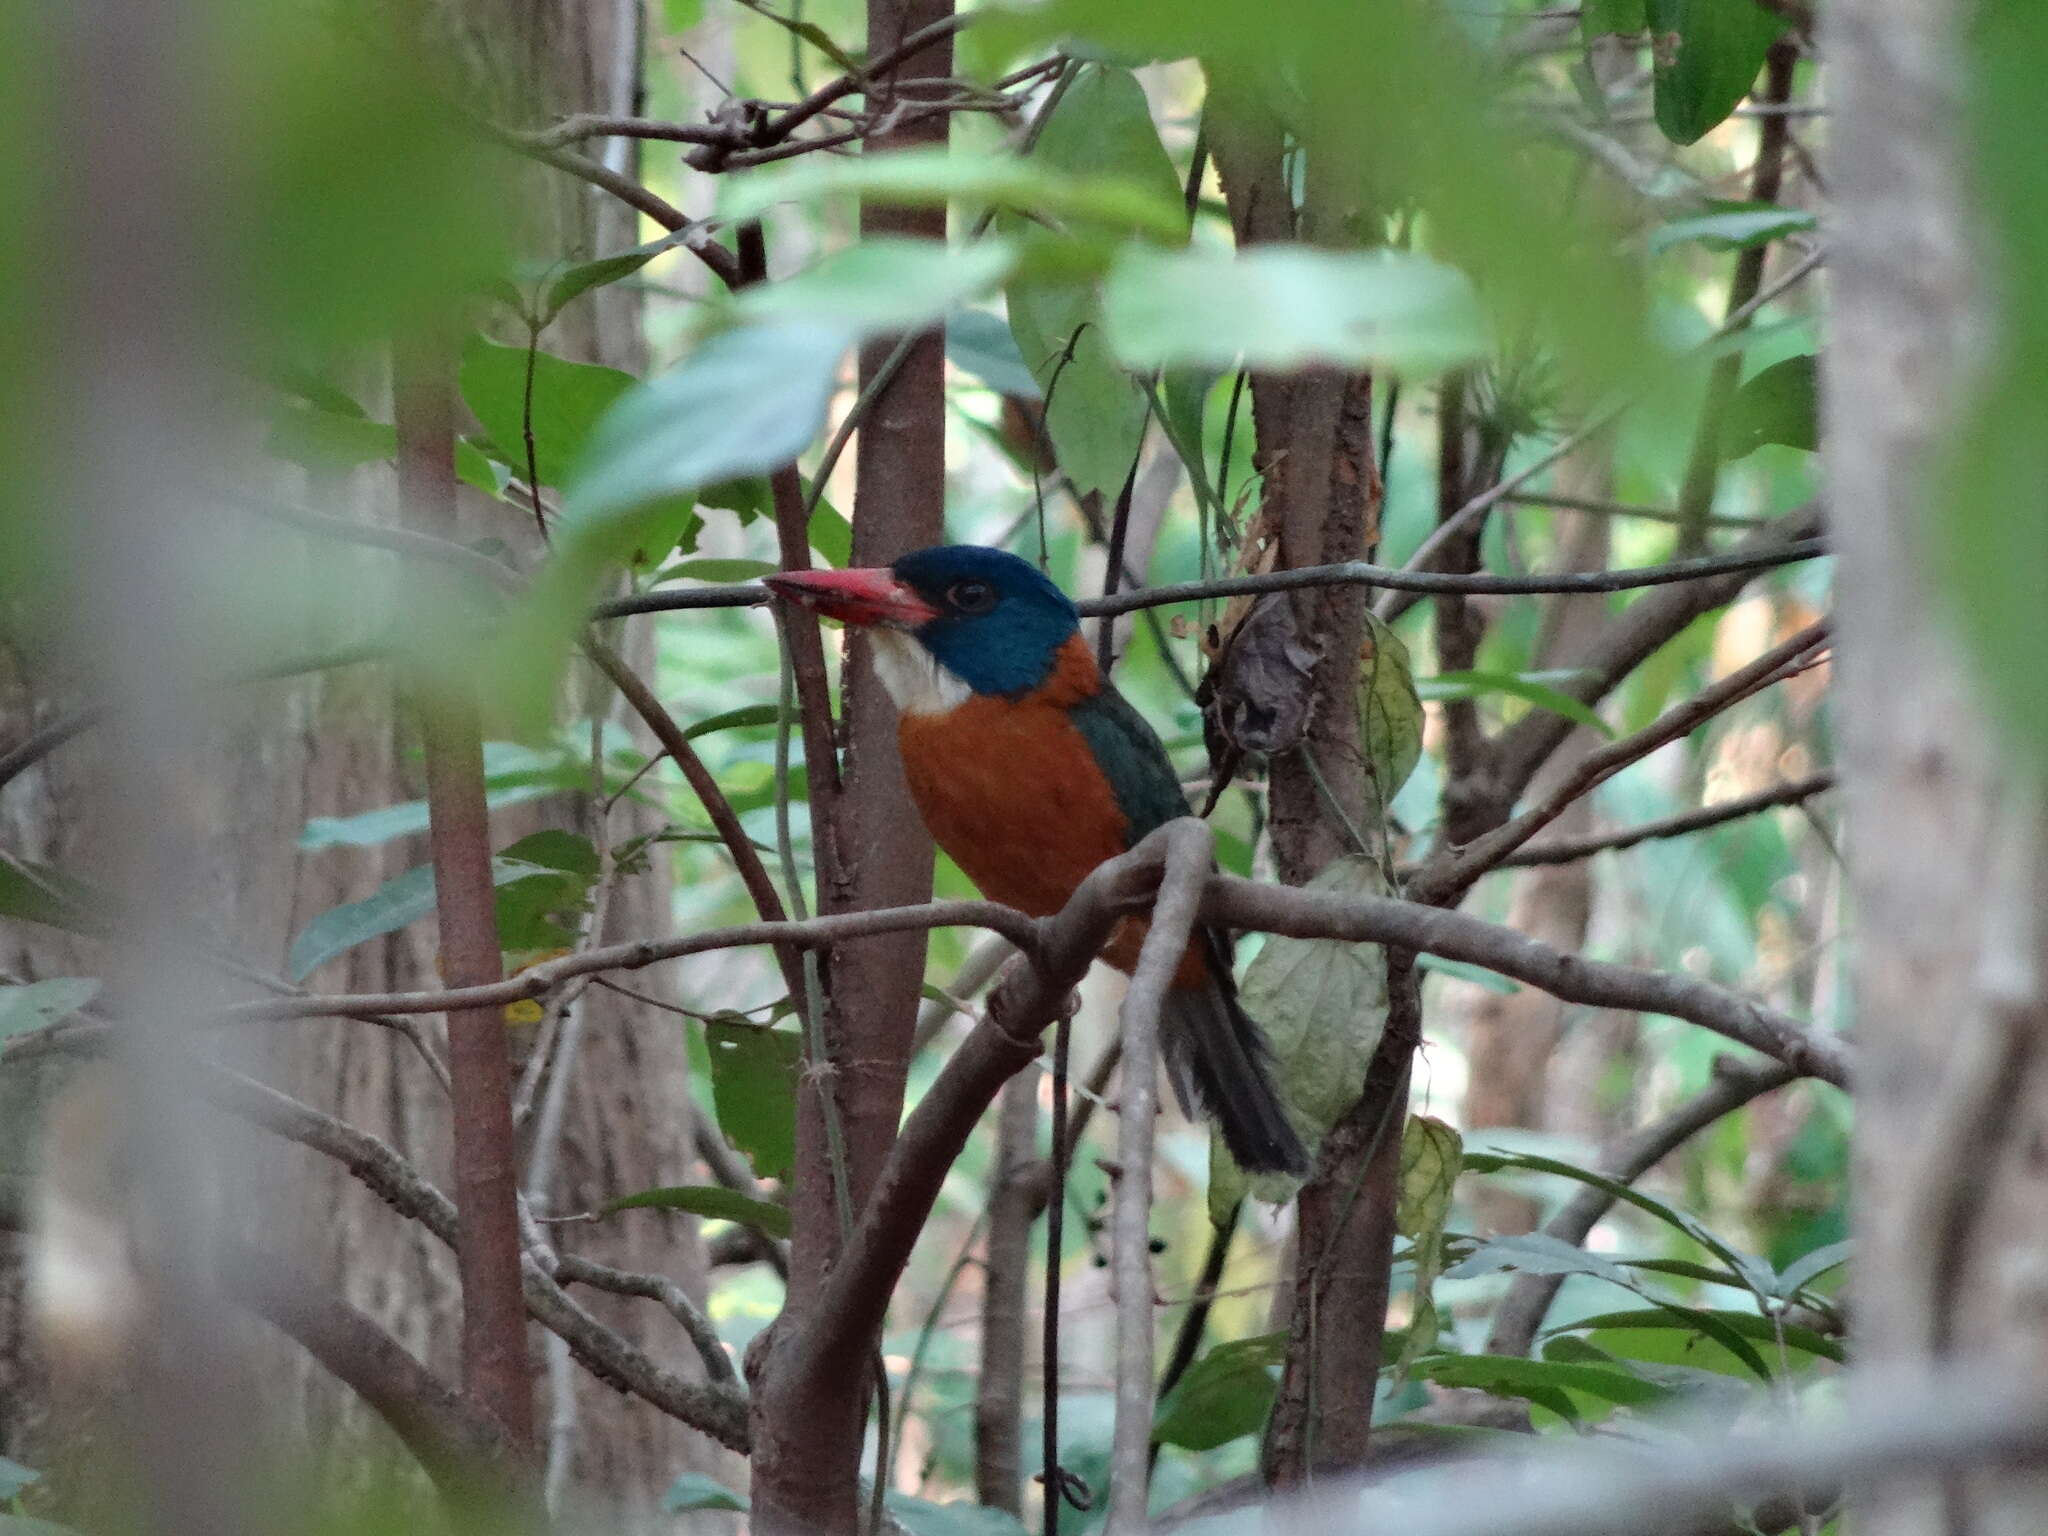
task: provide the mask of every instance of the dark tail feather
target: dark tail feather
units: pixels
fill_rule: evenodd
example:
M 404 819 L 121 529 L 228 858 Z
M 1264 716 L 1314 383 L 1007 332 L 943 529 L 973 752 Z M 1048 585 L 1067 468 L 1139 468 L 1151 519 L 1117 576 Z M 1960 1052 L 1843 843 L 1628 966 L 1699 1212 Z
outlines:
M 1161 1046 L 1171 1080 L 1184 1112 L 1213 1117 L 1232 1156 L 1248 1173 L 1307 1174 L 1308 1157 L 1283 1108 L 1270 1073 L 1271 1050 L 1259 1026 L 1243 1011 L 1228 981 L 1219 978 L 1200 988 L 1170 990 L 1162 1011 Z

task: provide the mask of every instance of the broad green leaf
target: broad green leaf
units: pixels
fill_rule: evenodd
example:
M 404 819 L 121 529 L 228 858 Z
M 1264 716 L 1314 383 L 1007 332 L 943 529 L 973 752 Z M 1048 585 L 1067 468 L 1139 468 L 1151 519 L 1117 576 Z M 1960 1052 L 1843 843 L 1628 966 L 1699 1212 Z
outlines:
M 1770 365 L 1743 383 L 1730 401 L 1723 424 L 1720 449 L 1723 460 L 1738 459 L 1771 442 L 1812 452 L 1819 448 L 1817 357 L 1801 354 Z
M 1580 10 L 1583 35 L 1589 40 L 1608 35 L 1632 35 L 1646 29 L 1645 0 L 1585 0 Z
M 719 1186 L 696 1185 L 660 1187 L 608 1200 L 599 1207 L 599 1215 L 609 1215 L 626 1209 L 663 1209 L 678 1210 L 709 1219 L 723 1220 L 745 1225 L 772 1237 L 787 1238 L 791 1231 L 791 1214 L 786 1206 L 752 1198 Z
M 852 530 L 850 522 L 843 513 L 821 498 L 810 520 L 808 535 L 812 549 L 834 568 L 844 568 L 851 563 Z
M 275 413 L 264 446 L 265 452 L 317 475 L 341 473 L 364 463 L 392 460 L 396 453 L 396 429 L 393 425 L 306 405 L 290 405 Z
M 1266 1336 L 1217 1345 L 1195 1361 L 1159 1408 L 1153 1427 L 1153 1442 L 1205 1452 L 1263 1428 L 1277 1383 L 1272 1369 L 1284 1350 L 1284 1336 Z
M 949 316 L 946 326 L 946 351 L 949 362 L 999 394 L 1036 400 L 1042 397 L 1039 384 L 1025 365 L 1007 321 L 982 309 L 963 309 Z
M 746 290 L 733 305 L 735 316 L 746 322 L 847 327 L 869 335 L 919 330 L 942 320 L 947 313 L 996 289 L 1009 275 L 1018 260 L 1016 246 L 1004 239 L 988 238 L 969 244 L 949 245 L 942 241 L 879 237 L 857 243 L 790 277 Z
M 1141 188 L 1153 206 L 1174 212 L 1155 232 L 1175 244 L 1185 241 L 1188 222 L 1178 173 L 1163 144 L 1144 89 L 1130 69 L 1098 62 L 1081 66 L 1037 138 L 1030 163 L 1088 181 Z
M 1528 1398 L 1533 1389 L 1580 1394 L 1621 1406 L 1645 1406 L 1664 1400 L 1672 1394 L 1666 1388 L 1623 1369 L 1568 1362 L 1489 1355 L 1446 1355 L 1426 1358 L 1416 1363 L 1415 1374 L 1444 1386 L 1475 1388 L 1499 1396 Z
M 697 721 L 685 729 L 684 738 L 689 740 L 728 729 L 774 725 L 780 717 L 780 706 L 764 704 L 745 706 Z
M 631 376 L 617 369 L 573 362 L 537 350 L 532 357 L 534 371 L 531 421 L 537 470 L 543 484 L 560 486 L 600 418 L 635 383 Z M 524 477 L 525 405 L 528 348 L 502 345 L 473 335 L 464 346 L 459 382 L 464 400 L 509 463 Z
M 1506 694 L 1565 717 L 1611 738 L 1615 732 L 1594 710 L 1582 701 L 1524 675 L 1478 670 L 1445 673 L 1419 680 L 1416 685 L 1421 698 L 1432 700 L 1467 699 L 1490 693 Z
M 1312 1149 L 1356 1100 L 1385 1025 L 1387 1002 L 1386 956 L 1376 944 L 1270 936 L 1246 971 L 1239 991 L 1245 1011 L 1263 1027 L 1274 1050 L 1277 1084 L 1292 1119 Z M 1330 863 L 1307 888 L 1347 895 L 1386 895 L 1385 880 L 1374 860 L 1353 854 Z M 1235 1180 L 1218 1177 L 1232 1166 L 1219 1137 L 1211 1133 L 1211 1208 Z M 1254 1179 L 1251 1190 L 1268 1201 L 1288 1199 L 1298 1181 L 1280 1175 Z
M 1071 175 L 1035 154 L 1030 160 L 1002 155 L 953 154 L 944 150 L 903 150 L 884 155 L 850 158 L 812 157 L 792 165 L 728 178 L 722 190 L 720 216 L 736 222 L 757 218 L 777 203 L 856 195 L 866 203 L 915 207 L 962 203 L 984 205 L 1059 219 L 1077 219 L 1169 239 L 1183 238 L 1187 219 L 1176 198 L 1161 199 L 1154 188 L 1134 179 Z
M 0 985 L 0 1041 L 19 1033 L 59 1022 L 90 1002 L 100 989 L 101 983 L 95 978 L 52 978 L 32 983 Z M 0 1480 L 4 1480 L 7 1467 L 15 1464 L 0 1465 Z M 0 1490 L 0 1498 L 11 1497 L 9 1493 Z
M 1415 1360 L 1435 1348 L 1440 1326 L 1432 1289 L 1443 1267 L 1445 1225 L 1450 1214 L 1454 1185 L 1462 1163 L 1462 1142 L 1457 1130 L 1434 1118 L 1411 1115 L 1404 1124 L 1396 1218 L 1396 1232 L 1411 1239 L 1414 1311 L 1395 1369 L 1396 1381 L 1403 1379 Z
M 71 932 L 94 934 L 103 932 L 113 905 L 111 897 L 46 865 L 15 859 L 0 853 L 0 916 L 51 926 Z
M 1142 443 L 1148 407 L 1136 384 L 1111 355 L 1098 314 L 1093 286 L 1078 282 L 1023 279 L 1011 284 L 1007 296 L 1010 325 L 1020 354 L 1045 400 L 1045 426 L 1056 460 L 1080 493 L 1098 492 L 1110 500 L 1118 495 Z
M 1546 1275 L 1587 1274 L 1633 1290 L 1631 1277 L 1617 1263 L 1542 1232 L 1498 1236 L 1486 1242 L 1445 1273 L 1448 1278 L 1463 1279 L 1504 1271 Z M 1467 1153 L 1469 1167 L 1474 1158 Z
M 1367 633 L 1361 647 L 1358 688 L 1361 736 L 1378 803 L 1373 820 L 1383 823 L 1396 796 L 1413 771 L 1421 755 L 1424 717 L 1406 645 L 1389 623 L 1368 612 Z
M 1112 350 L 1129 367 L 1195 366 L 1288 369 L 1315 363 L 1370 367 L 1399 374 L 1430 375 L 1482 355 L 1487 347 L 1486 329 L 1472 286 L 1460 272 L 1417 254 L 1397 251 L 1337 252 L 1296 245 L 1268 244 L 1236 253 L 1204 246 L 1169 252 L 1134 243 L 1120 252 L 1103 287 L 1103 316 Z
M 589 905 L 590 889 L 600 870 L 599 856 L 588 837 L 551 828 L 531 835 L 504 849 L 499 861 L 521 863 L 532 870 L 526 877 L 501 882 L 497 888 L 496 917 L 501 949 L 509 955 L 540 955 L 562 950 L 575 943 Z
M 797 1034 L 755 1026 L 711 1022 L 705 1026 L 711 1064 L 713 1099 L 719 1127 L 726 1137 L 750 1158 L 757 1174 L 764 1178 L 787 1178 L 793 1161 L 797 1072 L 802 1042 Z
M 664 568 L 657 576 L 658 581 L 689 580 L 718 584 L 735 584 L 756 580 L 775 571 L 777 567 L 771 563 L 757 560 L 702 558 L 682 561 Z
M 1818 221 L 1811 212 L 1755 202 L 1722 202 L 1711 205 L 1711 211 L 1676 219 L 1649 233 L 1646 250 L 1654 257 L 1680 244 L 1696 241 L 1717 252 L 1760 244 L 1790 233 L 1813 229 Z
M 964 1501 L 940 1504 L 892 1491 L 885 1494 L 885 1503 L 889 1512 L 911 1536 L 1024 1536 L 1025 1529 L 1017 1518 L 1005 1511 Z
M 1667 138 L 1680 145 L 1691 144 L 1723 121 L 1750 92 L 1769 47 L 1786 27 L 1786 20 L 1749 0 L 1647 0 L 1647 17 L 1652 36 L 1656 122 Z
M 296 844 L 301 850 L 312 851 L 335 846 L 374 846 L 398 837 L 426 832 L 429 824 L 429 812 L 426 800 L 414 800 L 346 817 L 318 817 L 309 819 Z M 527 802 L 557 791 L 558 786 L 545 783 L 530 783 L 486 792 L 486 804 L 493 809 Z
M 333 908 L 313 918 L 291 944 L 288 963 L 293 981 L 301 981 L 319 966 L 362 943 L 405 927 L 434 911 L 435 897 L 432 866 L 421 865 L 394 877 L 365 899 Z M 493 862 L 493 884 L 502 887 L 513 882 L 560 874 L 539 865 L 500 857 Z
M 564 508 L 564 534 L 580 543 L 612 528 L 622 516 L 668 497 L 779 468 L 808 446 L 820 429 L 850 337 L 843 327 L 806 325 L 744 326 L 713 335 L 679 366 L 625 392 L 596 425 L 569 480 Z
M 675 1514 L 709 1510 L 745 1512 L 750 1508 L 748 1501 L 705 1474 L 689 1472 L 678 1476 L 663 1496 L 662 1508 L 665 1513 Z
M 542 304 L 542 319 L 544 324 L 556 317 L 567 304 L 584 293 L 620 280 L 637 272 L 656 257 L 681 244 L 684 236 L 678 232 L 647 242 L 628 251 L 575 264 L 560 273 L 550 284 Z
M 17 1497 L 24 1489 L 40 1480 L 41 1473 L 7 1457 L 0 1456 L 0 1500 L 11 1500 Z
M 1703 1331 L 1702 1323 L 1715 1325 L 1717 1341 L 1726 1344 L 1726 1335 L 1733 1334 L 1739 1343 L 1776 1346 L 1779 1334 L 1768 1317 L 1738 1310 L 1693 1308 L 1677 1305 L 1597 1314 L 1575 1319 L 1563 1327 L 1575 1330 L 1668 1329 Z M 1847 1361 L 1846 1352 L 1839 1343 L 1811 1329 L 1787 1324 L 1783 1330 L 1786 1348 L 1840 1363 Z M 1753 1365 L 1752 1370 L 1768 1377 L 1769 1372 Z

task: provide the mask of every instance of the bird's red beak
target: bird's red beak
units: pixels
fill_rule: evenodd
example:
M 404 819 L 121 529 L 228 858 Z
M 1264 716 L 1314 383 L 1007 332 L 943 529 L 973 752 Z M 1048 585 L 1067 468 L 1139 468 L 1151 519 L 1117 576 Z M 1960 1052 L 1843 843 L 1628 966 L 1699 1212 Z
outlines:
M 939 616 L 937 611 L 886 567 L 837 570 L 816 570 L 770 574 L 762 578 L 764 584 L 781 597 L 851 626 L 883 625 L 912 629 Z

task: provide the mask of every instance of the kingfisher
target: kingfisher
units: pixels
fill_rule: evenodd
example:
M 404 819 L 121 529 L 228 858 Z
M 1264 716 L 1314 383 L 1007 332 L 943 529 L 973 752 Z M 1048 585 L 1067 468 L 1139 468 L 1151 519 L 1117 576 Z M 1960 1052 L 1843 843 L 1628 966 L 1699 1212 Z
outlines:
M 884 567 L 780 573 L 763 579 L 779 596 L 870 634 L 875 672 L 898 708 L 898 742 L 907 785 L 930 833 L 986 897 L 1040 918 L 1056 914 L 1095 868 L 1189 809 L 1168 754 L 1146 719 L 1103 677 L 1079 629 L 1079 615 L 1069 597 L 1035 566 L 1005 550 L 955 544 L 918 550 Z M 1213 1117 L 1233 1158 L 1248 1172 L 1306 1173 L 1308 1158 L 1273 1085 L 1268 1041 L 1236 996 L 1227 933 L 1207 927 L 1194 934 L 1169 990 L 1161 1021 L 1163 1054 L 1182 1110 Z M 1134 919 L 1118 925 L 1101 957 L 1127 974 L 1135 966 L 1146 925 Z

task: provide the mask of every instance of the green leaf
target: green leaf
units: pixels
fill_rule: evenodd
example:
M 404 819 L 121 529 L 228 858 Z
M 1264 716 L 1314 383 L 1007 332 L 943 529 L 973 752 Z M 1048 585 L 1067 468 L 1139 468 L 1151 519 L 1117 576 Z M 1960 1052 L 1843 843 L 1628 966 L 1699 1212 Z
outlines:
M 1722 1260 L 1741 1285 L 1762 1297 L 1770 1295 L 1774 1275 L 1769 1266 L 1732 1248 L 1690 1215 L 1606 1175 L 1535 1154 L 1466 1153 L 1466 1168 L 1479 1172 L 1513 1168 L 1554 1174 L 1604 1190 L 1616 1199 L 1633 1206 L 1665 1222 Z
M 1097 312 L 1096 296 L 1089 284 L 1021 278 L 1007 292 L 1008 313 L 1015 343 L 1045 402 L 1045 428 L 1058 463 L 1082 495 L 1094 491 L 1112 499 L 1119 493 L 1142 442 L 1149 407 L 1134 381 L 1112 357 Z
M 560 486 L 600 418 L 635 383 L 631 376 L 617 369 L 573 362 L 545 352 L 534 352 L 532 423 L 537 471 L 543 484 Z M 525 394 L 528 350 L 472 336 L 464 346 L 459 383 L 465 402 L 508 461 L 524 475 Z
M 628 251 L 575 264 L 560 273 L 549 286 L 542 305 L 542 324 L 552 321 L 569 302 L 590 290 L 610 284 L 637 272 L 656 257 L 680 245 L 685 237 L 682 233 L 675 233 L 645 243 Z
M 1775 1347 L 1778 1335 L 1770 1318 L 1739 1310 L 1694 1308 L 1675 1305 L 1661 1305 L 1654 1308 L 1603 1313 L 1575 1319 L 1565 1327 L 1573 1330 L 1674 1329 L 1707 1332 L 1726 1348 L 1732 1341 L 1738 1351 L 1753 1342 Z M 1846 1362 L 1846 1351 L 1835 1341 L 1809 1328 L 1787 1325 L 1783 1328 L 1786 1347 L 1839 1363 Z M 1769 1371 L 1751 1351 L 1751 1370 L 1766 1380 L 1770 1379 Z
M 761 323 L 844 326 L 866 334 L 911 332 L 938 322 L 950 311 L 997 288 L 1018 262 L 1014 243 L 991 237 L 969 244 L 949 245 L 942 241 L 879 237 L 857 243 L 784 280 L 747 289 L 732 307 L 739 320 Z
M 1758 202 L 1718 202 L 1710 205 L 1711 212 L 1676 219 L 1651 232 L 1646 243 L 1649 255 L 1656 256 L 1680 244 L 1696 241 L 1715 251 L 1726 251 L 1765 243 L 1789 233 L 1814 229 L 1818 220 L 1809 212 Z
M 11 1500 L 19 1496 L 24 1489 L 40 1480 L 41 1473 L 7 1457 L 0 1456 L 0 1500 Z
M 1277 1386 L 1273 1368 L 1284 1346 L 1284 1336 L 1266 1336 L 1213 1346 L 1191 1366 L 1160 1407 L 1153 1426 L 1153 1441 L 1195 1451 L 1210 1450 L 1263 1428 Z
M 678 1210 L 709 1219 L 722 1220 L 745 1225 L 774 1238 L 788 1238 L 791 1233 L 791 1214 L 786 1206 L 752 1198 L 719 1186 L 696 1185 L 660 1187 L 608 1200 L 599 1207 L 598 1215 L 610 1215 L 622 1210 L 647 1208 Z
M 0 854 L 0 915 L 78 933 L 95 934 L 103 932 L 114 902 L 105 894 L 48 866 Z
M 1587 1274 L 1633 1290 L 1633 1283 L 1624 1269 L 1617 1263 L 1542 1232 L 1503 1235 L 1487 1241 L 1446 1272 L 1447 1278 L 1464 1279 L 1505 1271 L 1543 1275 Z
M 1478 670 L 1445 673 L 1417 681 L 1417 687 L 1421 698 L 1433 700 L 1468 699 L 1491 693 L 1507 694 L 1586 726 L 1611 739 L 1614 731 L 1594 710 L 1582 701 L 1525 675 Z
M 1692 144 L 1728 117 L 1752 89 L 1769 47 L 1785 29 L 1786 20 L 1749 0 L 1648 0 L 1646 11 L 1652 38 L 1656 122 L 1667 138 L 1680 145 Z
M 846 516 L 821 497 L 811 518 L 807 532 L 811 548 L 832 567 L 843 569 L 851 563 L 852 528 Z
M 367 898 L 333 908 L 313 918 L 291 944 L 288 962 L 293 981 L 301 981 L 319 966 L 362 943 L 403 928 L 431 913 L 436 905 L 432 867 L 423 864 L 389 880 Z M 493 862 L 493 881 L 498 886 L 557 873 L 531 862 L 500 857 Z
M 273 417 L 263 450 L 271 456 L 297 465 L 315 475 L 337 475 L 365 463 L 395 459 L 397 443 L 395 426 L 307 405 L 284 406 Z
M 725 1510 L 745 1513 L 750 1509 L 749 1502 L 705 1474 L 689 1472 L 678 1476 L 663 1496 L 662 1508 L 665 1513 L 675 1514 L 707 1510 Z
M 688 580 L 722 584 L 744 583 L 774 572 L 778 567 L 768 562 L 755 560 L 702 558 L 686 560 L 664 568 L 658 575 L 657 581 Z
M 1405 1123 L 1402 1142 L 1396 1220 L 1396 1232 L 1411 1239 L 1414 1308 L 1406 1339 L 1396 1360 L 1395 1379 L 1403 1380 L 1416 1359 L 1434 1349 L 1441 1326 L 1432 1291 L 1444 1264 L 1444 1229 L 1451 1210 L 1453 1190 L 1462 1162 L 1462 1141 L 1457 1130 L 1434 1118 L 1411 1115 Z
M 597 424 L 570 479 L 564 509 L 564 534 L 580 542 L 611 530 L 621 517 L 664 498 L 779 468 L 807 447 L 820 430 L 850 336 L 844 328 L 807 325 L 746 326 L 714 335 L 677 368 L 626 391 Z
M 1162 141 L 1144 88 L 1129 68 L 1099 62 L 1086 64 L 1076 72 L 1037 139 L 1030 163 L 1041 169 L 1049 167 L 1082 180 L 1141 188 L 1155 208 L 1174 210 L 1153 232 L 1178 245 L 1186 239 L 1188 222 L 1180 178 Z
M 702 736 L 729 729 L 750 727 L 773 726 L 780 717 L 780 709 L 778 705 L 764 704 L 745 706 L 697 721 L 684 730 L 685 740 L 693 740 Z
M 1789 1300 L 1818 1276 L 1846 1262 L 1854 1253 L 1854 1240 L 1844 1240 L 1817 1248 L 1795 1260 L 1778 1274 L 1773 1294 Z
M 1387 979 L 1384 951 L 1375 944 L 1269 936 L 1246 971 L 1239 991 L 1245 1011 L 1262 1025 L 1273 1048 L 1278 1089 L 1292 1119 L 1312 1148 L 1352 1105 L 1386 1023 Z M 1334 860 L 1306 888 L 1346 895 L 1387 893 L 1384 878 L 1374 860 L 1355 854 Z M 1297 1181 L 1274 1175 L 1254 1181 L 1254 1191 L 1267 1200 L 1287 1198 Z M 1213 1210 L 1218 1171 L 1231 1166 L 1219 1136 L 1212 1134 L 1211 1170 Z
M 509 846 L 499 857 L 501 862 L 528 865 L 528 875 L 499 883 L 495 910 L 501 949 L 508 954 L 530 954 L 566 948 L 575 942 L 589 904 L 590 888 L 600 872 L 600 858 L 589 837 L 552 828 L 537 832 Z
M 1176 198 L 1161 199 L 1154 188 L 1128 178 L 1069 175 L 1038 155 L 1028 160 L 1000 154 L 954 154 L 944 150 L 906 150 L 854 158 L 815 157 L 787 166 L 729 177 L 721 191 L 720 217 L 736 222 L 757 218 L 778 203 L 854 195 L 869 204 L 930 208 L 955 203 L 979 204 L 1058 219 L 1076 219 L 1170 239 L 1184 238 L 1187 217 Z
M 977 379 L 999 394 L 1035 400 L 1042 398 L 1038 382 L 1025 365 L 1010 328 L 1004 319 L 984 310 L 964 309 L 949 316 L 946 326 L 946 355 L 953 366 Z
M 313 851 L 336 846 L 374 846 L 398 837 L 426 832 L 430 822 L 427 801 L 415 800 L 339 818 L 317 817 L 309 819 L 296 844 L 301 850 Z M 486 792 L 486 804 L 493 809 L 527 802 L 557 791 L 560 786 L 549 783 L 528 783 Z
M 733 1144 L 749 1156 L 758 1175 L 764 1178 L 786 1178 L 793 1163 L 797 1072 L 802 1046 L 798 1034 L 760 1027 L 713 1022 L 706 1025 L 714 1105 L 720 1129 Z
M 1646 1406 L 1669 1398 L 1670 1390 L 1625 1370 L 1571 1362 L 1488 1355 L 1445 1355 L 1423 1359 L 1416 1364 L 1415 1374 L 1444 1386 L 1476 1388 L 1497 1396 L 1529 1398 L 1535 1389 L 1583 1394 L 1618 1406 Z
M 1587 40 L 1610 35 L 1629 36 L 1644 30 L 1647 25 L 1645 0 L 1584 0 L 1581 10 L 1582 33 Z
M 1384 822 L 1395 797 L 1411 775 L 1421 755 L 1424 716 L 1405 643 L 1387 622 L 1368 612 L 1367 633 L 1361 646 L 1358 691 L 1361 736 L 1377 800 L 1375 822 Z
M 1723 460 L 1737 460 L 1769 442 L 1814 452 L 1819 448 L 1817 357 L 1809 354 L 1787 358 L 1763 369 L 1742 384 L 1731 399 L 1722 428 L 1720 449 Z
M 816 23 L 787 14 L 758 0 L 740 0 L 746 7 L 818 49 L 842 72 L 858 75 L 861 71 L 861 63 L 858 58 L 841 49 L 828 33 Z
M 940 1504 L 892 1491 L 885 1494 L 886 1508 L 911 1536 L 1024 1536 L 1025 1529 L 1016 1517 L 1004 1511 L 963 1501 Z
M 100 990 L 101 982 L 93 978 L 52 978 L 32 983 L 0 985 L 0 1041 L 19 1033 L 59 1022 L 87 1004 Z M 0 1481 L 6 1477 L 6 1463 L 0 1466 Z M 0 1500 L 12 1496 L 0 1490 Z
M 1395 251 L 1342 252 L 1276 243 L 1234 252 L 1203 246 L 1169 252 L 1134 243 L 1120 252 L 1103 287 L 1103 316 L 1112 350 L 1129 367 L 1195 366 L 1288 369 L 1318 363 L 1377 368 L 1398 374 L 1429 375 L 1480 356 L 1487 348 L 1486 328 L 1471 285 L 1460 272 L 1415 253 Z

